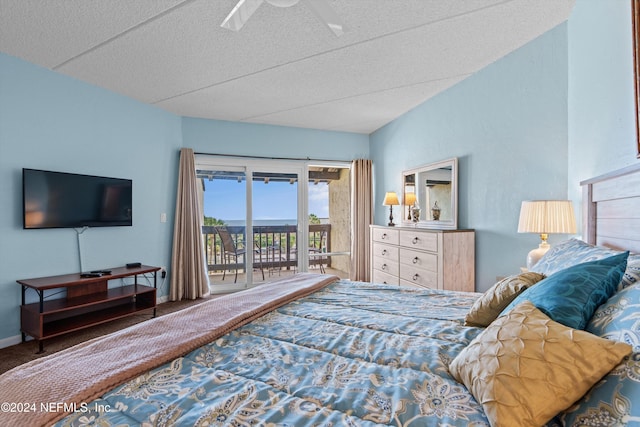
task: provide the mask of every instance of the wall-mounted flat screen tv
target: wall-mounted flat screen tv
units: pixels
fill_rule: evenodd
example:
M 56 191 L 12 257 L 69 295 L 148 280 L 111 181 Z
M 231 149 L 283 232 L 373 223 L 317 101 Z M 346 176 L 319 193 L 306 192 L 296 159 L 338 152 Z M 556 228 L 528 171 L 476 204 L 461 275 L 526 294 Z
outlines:
M 23 168 L 23 227 L 27 229 L 58 228 L 107 227 L 114 226 L 132 226 L 132 180 L 49 171 Z

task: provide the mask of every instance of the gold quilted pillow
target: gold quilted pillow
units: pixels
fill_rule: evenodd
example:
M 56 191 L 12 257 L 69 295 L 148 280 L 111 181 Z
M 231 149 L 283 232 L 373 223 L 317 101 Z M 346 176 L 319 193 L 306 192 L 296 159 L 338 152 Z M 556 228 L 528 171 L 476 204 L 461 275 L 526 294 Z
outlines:
M 465 318 L 465 325 L 470 326 L 478 326 L 485 327 L 495 320 L 502 311 L 521 293 L 546 277 L 541 273 L 527 272 L 521 274 L 510 276 L 496 283 L 479 298 L 470 309 Z
M 572 329 L 553 321 L 536 308 L 531 302 L 526 301 L 495 321 L 471 342 L 450 364 L 449 369 L 454 378 L 465 385 L 479 403 L 483 405 L 486 415 L 492 426 L 541 426 L 581 397 L 607 373 L 621 362 L 633 350 L 627 344 L 598 337 L 584 331 Z

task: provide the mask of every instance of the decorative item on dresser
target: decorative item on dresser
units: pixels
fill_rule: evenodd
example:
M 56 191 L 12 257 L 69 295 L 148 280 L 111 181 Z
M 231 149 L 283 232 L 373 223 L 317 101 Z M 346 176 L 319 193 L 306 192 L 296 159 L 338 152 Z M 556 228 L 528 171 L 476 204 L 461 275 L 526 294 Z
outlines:
M 471 292 L 475 291 L 475 230 L 437 230 L 412 227 L 401 227 L 393 228 L 372 225 L 370 229 L 371 247 L 371 282 Z

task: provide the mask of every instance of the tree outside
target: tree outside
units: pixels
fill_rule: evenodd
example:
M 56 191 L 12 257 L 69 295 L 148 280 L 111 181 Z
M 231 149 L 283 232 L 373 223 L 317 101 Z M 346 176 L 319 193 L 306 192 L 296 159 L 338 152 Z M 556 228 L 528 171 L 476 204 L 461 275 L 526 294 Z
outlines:
M 204 224 L 202 225 L 209 226 L 221 226 L 225 225 L 225 221 L 212 217 L 204 216 Z

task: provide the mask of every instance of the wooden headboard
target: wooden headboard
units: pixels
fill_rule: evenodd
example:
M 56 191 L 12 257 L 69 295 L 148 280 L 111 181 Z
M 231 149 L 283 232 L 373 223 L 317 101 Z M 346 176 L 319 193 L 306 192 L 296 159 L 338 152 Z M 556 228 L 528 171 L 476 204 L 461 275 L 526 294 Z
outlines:
M 640 165 L 634 165 L 598 177 L 586 180 L 580 183 L 583 188 L 583 238 L 586 242 L 616 249 L 640 253 Z

